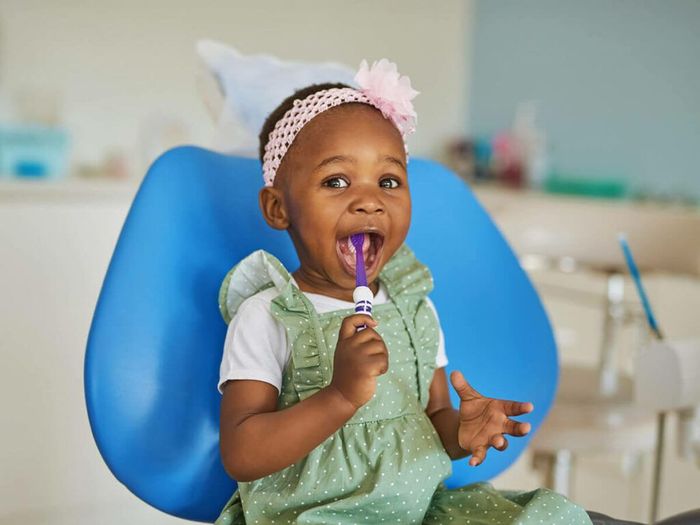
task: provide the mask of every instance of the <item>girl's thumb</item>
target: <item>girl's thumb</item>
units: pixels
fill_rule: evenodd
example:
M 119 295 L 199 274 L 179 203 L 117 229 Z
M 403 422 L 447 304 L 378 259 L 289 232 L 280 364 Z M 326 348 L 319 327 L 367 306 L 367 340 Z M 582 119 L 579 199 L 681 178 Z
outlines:
M 471 388 L 469 384 L 464 377 L 461 371 L 455 370 L 450 375 L 450 379 L 453 386 L 456 391 L 460 396 L 461 399 L 471 393 Z

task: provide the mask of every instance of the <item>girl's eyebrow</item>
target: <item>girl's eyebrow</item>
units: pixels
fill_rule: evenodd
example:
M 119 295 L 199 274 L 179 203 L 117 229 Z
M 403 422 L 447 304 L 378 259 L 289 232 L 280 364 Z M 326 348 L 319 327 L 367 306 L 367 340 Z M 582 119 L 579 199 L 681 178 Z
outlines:
M 335 156 L 329 157 L 321 161 L 316 167 L 313 171 L 316 171 L 325 166 L 332 163 L 339 162 L 349 162 L 356 165 L 356 158 L 342 155 L 337 155 Z
M 357 160 L 353 156 L 338 155 L 334 155 L 336 156 L 329 157 L 321 161 L 316 167 L 313 171 L 316 171 L 329 164 L 340 162 L 348 162 L 353 164 L 357 164 Z M 404 170 L 406 169 L 403 162 L 399 159 L 393 156 L 388 155 L 378 157 L 378 161 L 389 162 L 393 163 L 397 165 Z
M 381 160 L 385 162 L 389 162 L 393 163 L 397 165 L 405 171 L 405 167 L 403 162 L 399 159 L 395 157 L 389 155 L 385 155 Z

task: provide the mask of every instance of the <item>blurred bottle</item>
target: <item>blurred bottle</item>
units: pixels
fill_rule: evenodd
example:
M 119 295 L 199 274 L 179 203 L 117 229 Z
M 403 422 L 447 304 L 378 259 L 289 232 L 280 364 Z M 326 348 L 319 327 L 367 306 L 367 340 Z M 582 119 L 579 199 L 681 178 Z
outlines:
M 472 140 L 460 137 L 451 140 L 447 143 L 446 152 L 446 157 L 445 162 L 448 167 L 462 178 L 468 182 L 473 182 L 476 177 L 476 168 L 475 149 Z
M 543 186 L 550 170 L 550 163 L 547 148 L 547 138 L 545 132 L 536 126 L 536 119 L 537 107 L 535 101 L 526 101 L 519 104 L 517 108 L 512 129 L 512 134 L 516 149 L 523 171 L 524 182 L 527 186 L 538 189 Z
M 507 186 L 518 188 L 522 187 L 524 182 L 524 168 L 517 141 L 511 131 L 498 133 L 493 139 L 492 144 L 492 170 L 496 179 L 503 184 Z

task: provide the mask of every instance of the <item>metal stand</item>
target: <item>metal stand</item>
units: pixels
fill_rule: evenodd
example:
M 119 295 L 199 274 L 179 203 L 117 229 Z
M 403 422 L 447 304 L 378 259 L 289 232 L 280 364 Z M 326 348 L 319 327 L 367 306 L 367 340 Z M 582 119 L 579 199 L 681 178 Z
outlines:
M 650 522 L 652 525 L 656 523 L 658 516 L 658 510 L 661 482 L 661 475 L 664 444 L 664 440 L 666 416 L 666 412 L 660 412 L 657 417 L 657 434 L 653 474 L 652 497 L 650 513 Z
M 599 390 L 604 397 L 614 396 L 618 388 L 618 372 L 615 365 L 615 360 L 617 356 L 617 338 L 619 330 L 627 321 L 629 316 L 626 311 L 624 303 L 625 289 L 624 276 L 619 273 L 612 273 L 608 275 L 607 282 L 605 312 L 601 345 L 601 352 L 599 364 Z
M 571 499 L 573 495 L 572 479 L 574 456 L 570 450 L 559 450 L 553 453 L 536 452 L 533 458 L 533 466 L 544 474 L 544 486 Z

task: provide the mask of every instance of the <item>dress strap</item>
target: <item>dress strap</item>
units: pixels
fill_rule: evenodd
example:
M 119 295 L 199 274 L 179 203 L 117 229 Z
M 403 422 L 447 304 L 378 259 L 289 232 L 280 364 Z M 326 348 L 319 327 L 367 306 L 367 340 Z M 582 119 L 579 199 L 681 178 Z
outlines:
M 293 367 L 292 380 L 295 390 L 300 400 L 305 399 L 327 385 L 321 370 L 322 362 L 324 366 L 329 367 L 328 360 L 330 359 L 325 339 L 316 310 L 306 296 L 290 281 L 281 293 L 272 300 L 271 307 L 272 314 L 284 325 L 286 331 L 288 344 L 290 348 Z
M 436 365 L 435 363 L 439 341 L 439 326 L 434 313 L 425 299 L 434 286 L 432 274 L 429 269 L 416 258 L 412 250 L 404 243 L 387 263 L 380 273 L 379 277 L 400 313 L 416 354 L 419 391 L 419 397 L 423 408 L 427 407 L 430 386 Z
M 395 300 L 404 296 L 424 296 L 430 293 L 434 287 L 432 274 L 429 269 L 416 258 L 414 253 L 404 242 L 383 268 L 379 275 L 380 280 L 384 283 L 391 298 Z

